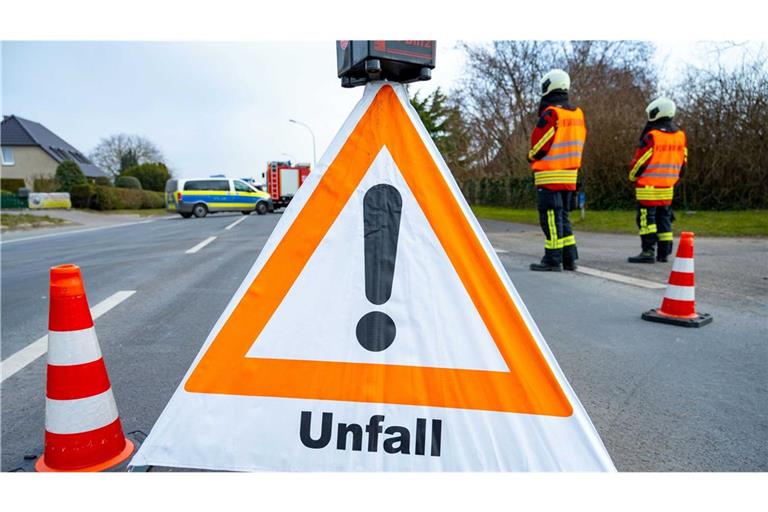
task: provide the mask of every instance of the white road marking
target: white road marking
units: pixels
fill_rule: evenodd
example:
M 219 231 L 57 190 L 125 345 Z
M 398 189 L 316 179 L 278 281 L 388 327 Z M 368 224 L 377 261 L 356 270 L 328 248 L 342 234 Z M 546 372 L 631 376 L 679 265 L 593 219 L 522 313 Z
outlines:
M 4 381 L 46 353 L 48 346 L 48 335 L 45 335 L 24 348 L 18 351 L 0 363 L 0 382 Z M 124 291 L 119 291 L 91 308 L 91 317 L 95 320 L 137 292 L 134 290 L 126 290 Z
M 239 224 L 240 223 L 247 219 L 246 215 L 245 217 L 244 215 L 243 217 L 235 221 L 224 228 L 225 230 L 229 230 L 233 228 Z
M 578 265 L 577 272 L 614 281 L 650 289 L 662 289 L 667 288 L 665 284 L 660 283 L 638 278 L 636 278 L 614 273 L 595 269 Z
M 193 254 L 199 251 L 206 246 L 212 242 L 218 237 L 216 236 L 211 236 L 193 247 L 184 252 L 187 254 Z
M 494 251 L 498 254 L 508 254 L 509 252 L 509 251 L 501 249 L 495 248 L 494 246 Z
M 154 222 L 155 218 L 147 221 L 132 222 L 89 228 L 78 230 L 64 231 L 60 232 L 28 237 L 9 240 L 4 240 L 0 241 L 1 244 L 7 244 L 28 241 L 52 237 L 77 234 L 102 230 L 120 227 L 144 224 Z

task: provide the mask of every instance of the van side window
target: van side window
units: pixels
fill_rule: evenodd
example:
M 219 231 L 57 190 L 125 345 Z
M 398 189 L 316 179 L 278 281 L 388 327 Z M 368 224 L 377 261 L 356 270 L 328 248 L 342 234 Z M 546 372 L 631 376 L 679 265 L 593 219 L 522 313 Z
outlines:
M 234 182 L 235 190 L 239 192 L 253 192 L 253 191 L 247 184 L 243 182 L 238 180 L 234 180 Z
M 229 184 L 227 180 L 194 180 L 192 181 L 187 181 L 184 186 L 184 191 L 229 191 Z

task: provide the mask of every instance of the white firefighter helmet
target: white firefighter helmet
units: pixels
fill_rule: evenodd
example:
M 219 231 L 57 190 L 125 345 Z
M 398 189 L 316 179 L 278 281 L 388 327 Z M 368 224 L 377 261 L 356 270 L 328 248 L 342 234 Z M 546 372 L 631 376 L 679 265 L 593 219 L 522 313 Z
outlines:
M 666 97 L 661 97 L 654 100 L 647 106 L 646 110 L 648 121 L 655 121 L 662 118 L 673 118 L 676 113 L 676 105 L 672 100 Z
M 568 91 L 570 84 L 570 78 L 567 72 L 561 69 L 553 69 L 544 75 L 540 81 L 541 91 L 541 95 L 544 96 L 555 90 L 563 90 Z

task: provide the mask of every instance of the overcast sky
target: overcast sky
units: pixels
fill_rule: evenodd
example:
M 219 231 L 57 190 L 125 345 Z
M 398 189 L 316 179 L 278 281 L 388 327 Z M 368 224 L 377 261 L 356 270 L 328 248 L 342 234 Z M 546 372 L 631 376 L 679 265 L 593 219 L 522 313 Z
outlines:
M 361 88 L 343 89 L 337 80 L 334 41 L 311 43 L 156 43 L 130 42 L 2 42 L 2 92 L 0 106 L 4 115 L 14 114 L 41 123 L 85 153 L 90 153 L 102 137 L 122 132 L 143 135 L 158 145 L 177 176 L 204 176 L 221 172 L 234 177 L 259 177 L 268 160 L 312 161 L 312 140 L 306 128 L 287 122 L 291 117 L 310 125 L 316 134 L 318 160 L 362 92 Z M 462 71 L 463 57 L 452 41 L 438 43 L 437 64 L 432 81 L 414 85 L 413 89 L 429 92 L 439 85 L 449 90 Z M 698 58 L 702 48 L 692 43 L 658 43 L 657 61 L 664 63 L 672 74 L 684 63 Z

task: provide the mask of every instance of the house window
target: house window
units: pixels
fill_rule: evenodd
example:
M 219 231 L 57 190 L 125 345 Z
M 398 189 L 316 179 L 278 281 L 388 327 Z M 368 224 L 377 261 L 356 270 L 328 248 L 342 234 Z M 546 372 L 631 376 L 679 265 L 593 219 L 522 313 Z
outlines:
M 13 152 L 10 147 L 2 147 L 2 161 L 3 165 L 14 165 L 15 163 Z

